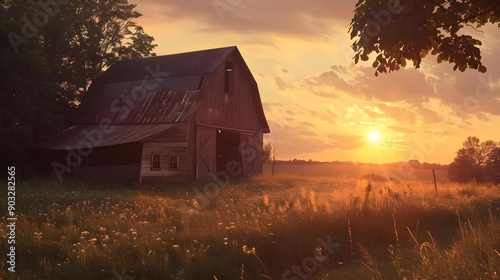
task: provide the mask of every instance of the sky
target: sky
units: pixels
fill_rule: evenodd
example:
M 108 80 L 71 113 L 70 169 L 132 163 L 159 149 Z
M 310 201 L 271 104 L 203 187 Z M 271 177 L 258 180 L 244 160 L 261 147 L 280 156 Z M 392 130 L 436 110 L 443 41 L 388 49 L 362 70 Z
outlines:
M 281 160 L 298 159 L 325 161 L 345 161 L 383 163 L 413 160 L 446 164 L 451 162 L 467 136 L 475 136 L 482 140 L 500 141 L 500 49 L 500 28 L 490 25 L 479 30 L 464 30 L 482 41 L 482 62 L 489 70 L 484 74 L 468 69 L 464 72 L 453 71 L 453 65 L 446 63 L 437 64 L 435 55 L 426 57 L 419 69 L 408 68 L 375 77 L 371 63 L 353 64 L 354 52 L 350 49 L 351 41 L 348 31 L 356 0 L 336 1 L 327 0 L 307 1 L 292 0 L 282 1 L 247 0 L 131 0 L 137 11 L 144 15 L 135 21 L 156 39 L 156 55 L 161 55 L 230 46 L 238 47 L 257 82 L 271 133 L 266 135 L 264 141 L 273 143 Z

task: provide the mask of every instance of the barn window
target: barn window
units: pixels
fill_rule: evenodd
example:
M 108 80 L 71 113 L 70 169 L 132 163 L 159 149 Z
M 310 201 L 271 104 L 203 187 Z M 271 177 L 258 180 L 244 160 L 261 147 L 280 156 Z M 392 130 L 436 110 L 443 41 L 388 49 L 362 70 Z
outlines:
M 157 154 L 153 153 L 151 155 L 151 171 L 160 171 L 161 169 L 161 154 Z
M 178 161 L 179 163 L 179 157 L 176 155 L 171 155 L 169 156 L 169 160 L 168 167 L 169 165 L 169 170 L 178 170 L 178 165 L 179 167 Z
M 232 89 L 231 88 L 233 72 L 233 63 L 228 61 L 226 62 L 225 73 L 224 86 L 224 90 L 226 94 L 230 94 Z

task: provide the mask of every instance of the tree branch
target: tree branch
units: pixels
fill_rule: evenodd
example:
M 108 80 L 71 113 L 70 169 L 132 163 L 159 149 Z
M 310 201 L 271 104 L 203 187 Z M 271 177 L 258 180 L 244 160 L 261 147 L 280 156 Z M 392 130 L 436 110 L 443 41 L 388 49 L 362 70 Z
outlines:
M 500 6 L 500 1 L 498 1 L 497 4 L 484 11 L 478 13 L 464 18 L 462 18 L 455 14 L 450 12 L 449 10 L 445 8 L 447 12 L 451 14 L 452 16 L 456 17 L 457 21 L 451 24 L 446 24 L 438 26 L 434 26 L 434 28 L 439 28 L 450 27 L 456 25 L 460 23 L 468 22 L 470 20 L 494 11 L 496 8 Z M 428 0 L 431 2 L 439 6 L 440 6 L 440 4 L 435 2 L 434 0 Z M 473 27 L 477 32 L 478 31 L 477 29 Z M 468 23 L 467 25 L 471 27 L 472 27 Z

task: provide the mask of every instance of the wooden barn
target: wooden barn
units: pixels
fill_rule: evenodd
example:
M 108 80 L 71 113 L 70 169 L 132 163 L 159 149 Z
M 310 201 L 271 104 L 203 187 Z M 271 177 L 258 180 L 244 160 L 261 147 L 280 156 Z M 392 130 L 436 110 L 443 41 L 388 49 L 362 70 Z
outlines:
M 159 183 L 187 179 L 213 180 L 219 177 L 244 177 L 260 174 L 260 156 L 263 146 L 263 133 L 270 133 L 263 109 L 257 84 L 237 47 L 229 47 L 138 59 L 120 61 L 111 67 L 92 83 L 78 111 L 73 125 L 37 148 L 38 163 L 46 166 L 60 178 L 68 175 L 87 180 L 151 183 Z

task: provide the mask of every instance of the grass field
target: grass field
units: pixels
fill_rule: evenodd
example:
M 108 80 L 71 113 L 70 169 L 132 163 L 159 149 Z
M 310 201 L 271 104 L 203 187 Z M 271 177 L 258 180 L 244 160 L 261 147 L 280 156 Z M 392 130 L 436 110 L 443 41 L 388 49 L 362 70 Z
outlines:
M 99 184 L 90 185 L 69 181 L 58 183 L 41 179 L 17 184 L 16 273 L 8 272 L 5 257 L 8 252 L 6 219 L 2 219 L 0 227 L 1 279 L 295 279 L 500 279 L 500 190 L 498 186 L 444 184 L 435 192 L 433 186 L 424 180 L 373 182 L 351 178 L 288 175 L 276 174 L 233 182 L 218 189 L 206 189 L 210 197 L 196 196 L 195 188 L 202 193 L 207 183 L 187 183 L 170 186 L 147 186 L 127 187 Z M 6 209 L 6 199 L 2 198 L 0 206 Z
M 348 178 L 354 178 L 356 179 L 371 173 L 398 180 L 423 181 L 429 182 L 433 181 L 432 169 L 422 169 L 402 167 L 392 167 L 377 165 L 353 165 L 331 164 L 281 164 L 277 163 L 275 167 L 275 174 L 290 174 L 306 176 L 325 177 Z M 439 169 L 435 171 L 438 183 L 449 181 L 447 170 Z M 264 164 L 263 172 L 267 173 L 271 173 L 271 163 Z

